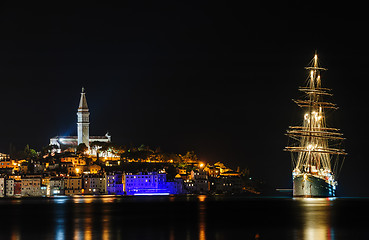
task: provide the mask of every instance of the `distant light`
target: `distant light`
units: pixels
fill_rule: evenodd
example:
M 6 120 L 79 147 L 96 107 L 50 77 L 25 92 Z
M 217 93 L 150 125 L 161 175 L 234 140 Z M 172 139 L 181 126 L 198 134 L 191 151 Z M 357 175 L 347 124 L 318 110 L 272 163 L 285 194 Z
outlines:
M 311 144 L 310 144 L 307 146 L 307 150 L 310 151 L 314 149 L 315 147 Z
M 156 196 L 167 195 L 171 195 L 168 193 L 134 193 L 135 196 Z

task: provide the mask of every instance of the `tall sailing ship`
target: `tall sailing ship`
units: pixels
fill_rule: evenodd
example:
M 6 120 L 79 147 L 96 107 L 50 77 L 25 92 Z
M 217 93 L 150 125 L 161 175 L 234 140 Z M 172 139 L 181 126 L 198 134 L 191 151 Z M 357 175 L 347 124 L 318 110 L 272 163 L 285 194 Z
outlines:
M 338 109 L 337 105 L 326 100 L 332 96 L 331 89 L 322 87 L 321 80 L 321 72 L 327 70 L 319 66 L 317 53 L 315 55 L 309 67 L 305 67 L 309 73 L 306 86 L 298 89 L 303 93 L 303 97 L 297 100 L 293 100 L 300 108 L 304 109 L 303 122 L 301 126 L 290 126 L 287 131 L 289 138 L 289 143 L 285 150 L 291 152 L 292 161 L 293 193 L 293 197 L 334 197 L 337 185 L 337 176 L 343 162 L 344 156 L 347 154 L 342 147 L 342 143 L 344 139 L 343 135 L 339 129 L 327 126 L 325 115 L 326 111 Z

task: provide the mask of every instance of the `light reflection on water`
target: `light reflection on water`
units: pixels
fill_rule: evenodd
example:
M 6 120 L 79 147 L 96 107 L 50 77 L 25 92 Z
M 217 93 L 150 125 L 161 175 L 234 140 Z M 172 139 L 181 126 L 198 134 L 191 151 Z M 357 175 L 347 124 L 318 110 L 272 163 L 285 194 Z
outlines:
M 205 206 L 206 195 L 199 195 L 198 197 L 199 203 L 199 207 L 198 211 L 199 217 L 198 215 L 199 223 L 199 240 L 206 240 L 206 204 Z
M 65 234 L 64 236 L 65 230 L 65 204 L 64 206 L 65 200 L 56 199 L 55 203 L 57 203 L 55 206 L 55 216 L 54 220 L 55 232 L 55 239 L 58 240 L 64 240 L 65 238 Z
M 295 200 L 299 203 L 302 225 L 302 234 L 298 232 L 295 239 L 312 240 L 317 240 L 315 239 L 324 240 L 335 240 L 334 230 L 331 226 L 331 214 L 333 201 L 336 199 L 332 198 L 302 198 Z
M 366 239 L 365 227 L 368 221 L 357 220 L 369 215 L 369 200 L 329 199 L 292 199 L 260 198 L 209 196 L 201 195 L 199 196 L 132 197 L 65 197 L 45 199 L 0 199 L 0 212 L 5 216 L 0 225 L 0 239 L 22 240 L 27 239 L 49 239 L 58 240 L 71 239 L 75 240 L 110 239 L 151 239 L 178 240 L 197 239 L 201 240 L 218 239 L 253 239 L 260 234 L 260 239 L 327 240 L 335 240 L 346 239 L 354 228 L 357 237 L 361 235 L 360 239 Z M 347 219 L 343 217 L 351 212 L 351 217 Z M 338 226 L 345 226 L 344 231 Z
M 82 240 L 83 238 L 83 232 L 81 231 L 82 227 L 82 223 L 80 222 L 82 222 L 80 218 L 76 218 L 76 216 L 73 220 L 74 230 L 73 239 L 76 240 Z

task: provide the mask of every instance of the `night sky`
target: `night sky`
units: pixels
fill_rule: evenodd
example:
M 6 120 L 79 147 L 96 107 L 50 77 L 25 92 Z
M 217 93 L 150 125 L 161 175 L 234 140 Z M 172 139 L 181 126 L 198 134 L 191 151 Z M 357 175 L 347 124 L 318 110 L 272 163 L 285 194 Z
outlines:
M 50 137 L 57 135 L 76 135 L 76 114 L 81 88 L 85 87 L 90 113 L 90 135 L 103 135 L 109 130 L 114 142 L 125 145 L 147 145 L 153 148 L 160 147 L 164 152 L 183 153 L 193 149 L 203 161 L 213 163 L 220 161 L 231 167 L 248 167 L 253 175 L 262 178 L 275 187 L 292 188 L 290 154 L 282 151 L 288 140 L 284 134 L 289 125 L 300 123 L 304 114 L 290 99 L 300 97 L 298 87 L 304 84 L 308 74 L 304 68 L 318 51 L 321 65 L 329 69 L 322 77 L 323 85 L 333 89 L 334 99 L 341 109 L 327 115 L 329 126 L 340 128 L 347 138 L 344 149 L 349 153 L 339 177 L 339 196 L 369 196 L 368 162 L 368 110 L 369 50 L 368 20 L 363 5 L 343 5 L 317 6 L 305 1 L 277 2 L 245 1 L 238 5 L 229 1 L 161 1 L 131 3 L 76 6 L 26 5 L 2 5 L 0 11 L 0 57 L 1 103 L 0 152 L 9 152 L 10 142 L 21 149 L 27 144 L 37 149 L 48 144 Z

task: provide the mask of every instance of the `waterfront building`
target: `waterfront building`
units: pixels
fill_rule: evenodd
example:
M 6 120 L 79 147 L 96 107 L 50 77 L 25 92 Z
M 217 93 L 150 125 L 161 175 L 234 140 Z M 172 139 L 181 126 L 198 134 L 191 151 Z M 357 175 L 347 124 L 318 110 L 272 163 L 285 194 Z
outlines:
M 5 179 L 4 177 L 0 177 L 0 197 L 4 197 L 5 193 L 5 188 L 6 190 L 5 183 Z
M 208 176 L 207 172 L 201 169 L 197 169 L 199 170 L 192 170 L 191 173 L 191 179 L 194 180 L 195 188 L 196 188 L 196 192 L 201 193 L 207 193 L 209 190 L 209 183 Z
M 45 197 L 46 196 L 50 196 L 50 193 L 49 186 L 41 184 L 41 196 Z
M 56 152 L 60 152 L 72 148 L 76 149 L 79 144 L 84 143 L 88 148 L 92 142 L 101 142 L 106 143 L 111 142 L 111 137 L 108 133 L 103 136 L 90 136 L 90 125 L 89 118 L 90 114 L 89 109 L 87 103 L 86 94 L 83 87 L 82 90 L 78 108 L 77 111 L 77 136 L 56 136 L 50 139 L 50 145 L 54 145 L 57 147 Z
M 6 189 L 5 192 L 5 196 L 14 196 L 14 179 L 6 179 L 5 182 Z
M 51 196 L 60 195 L 64 195 L 64 179 L 60 177 L 53 177 L 55 178 L 50 178 L 49 183 L 50 194 Z
M 126 194 L 129 195 L 140 195 L 161 194 L 169 194 L 168 189 L 165 188 L 166 177 L 165 173 L 150 172 L 146 173 L 139 172 L 138 174 L 133 174 L 131 173 L 125 174 L 125 184 Z
M 125 190 L 127 195 L 161 195 L 178 194 L 177 190 L 182 188 L 178 186 L 176 186 L 182 182 L 178 181 L 167 181 L 166 177 L 166 173 L 150 172 L 144 173 L 140 172 L 136 174 L 128 173 L 124 175 Z
M 18 196 L 17 197 L 21 196 L 22 190 L 22 182 L 19 178 L 19 180 L 15 179 L 14 182 L 14 196 Z
M 197 192 L 195 182 L 196 181 L 189 179 L 185 180 L 184 181 L 184 188 L 186 191 L 186 193 L 195 193 Z
M 49 184 L 51 177 L 49 176 L 43 176 L 41 182 L 42 186 L 43 185 L 49 186 L 51 184 Z
M 116 174 L 111 174 L 107 175 L 107 193 L 110 194 L 119 195 L 123 195 L 124 193 L 124 181 L 123 183 L 124 178 L 122 173 L 114 173 Z
M 185 194 L 186 192 L 184 188 L 184 181 L 180 176 L 178 177 L 174 177 L 176 178 L 172 181 L 167 181 L 166 186 L 167 184 L 167 188 L 170 194 Z
M 41 178 L 37 177 L 27 177 L 21 179 L 21 196 L 42 196 L 41 189 Z
M 207 172 L 201 169 L 197 169 L 199 170 L 192 170 L 191 173 L 190 178 L 184 181 L 184 186 L 186 190 L 190 193 L 198 193 L 203 194 L 208 192 L 210 188 Z
M 69 177 L 64 179 L 64 194 L 67 195 L 78 195 L 82 194 L 82 178 L 74 177 Z
M 223 194 L 228 193 L 240 193 L 242 190 L 242 182 L 240 177 L 238 176 L 223 176 L 223 175 L 216 178 L 211 178 L 210 190 L 215 193 Z
M 92 194 L 96 195 L 101 194 L 106 194 L 106 178 L 104 175 L 88 174 L 83 177 L 83 193 L 86 194 Z

